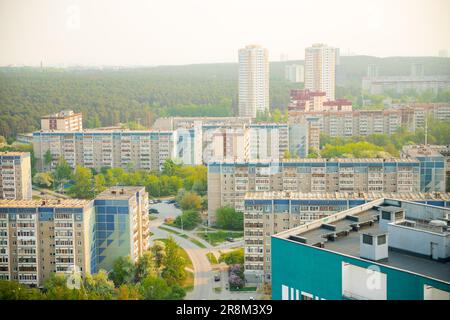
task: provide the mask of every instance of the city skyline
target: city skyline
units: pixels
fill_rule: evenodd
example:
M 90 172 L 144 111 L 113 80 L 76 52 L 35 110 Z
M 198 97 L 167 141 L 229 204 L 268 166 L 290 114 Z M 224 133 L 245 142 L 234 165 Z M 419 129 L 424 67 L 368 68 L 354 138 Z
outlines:
M 440 50 L 450 50 L 450 42 L 445 32 L 450 29 L 449 14 L 450 4 L 444 0 L 425 1 L 421 0 L 371 3 L 351 0 L 337 3 L 333 1 L 318 1 L 314 3 L 298 3 L 294 1 L 283 1 L 275 6 L 269 2 L 258 2 L 258 15 L 252 15 L 255 4 L 251 1 L 240 3 L 236 1 L 227 2 L 226 6 L 214 2 L 206 3 L 195 0 L 179 2 L 137 1 L 130 7 L 118 2 L 104 1 L 88 2 L 83 0 L 59 1 L 12 1 L 4 0 L 0 2 L 0 45 L 4 48 L 0 54 L 0 65 L 30 65 L 39 66 L 42 62 L 44 66 L 97 65 L 137 66 L 142 65 L 164 65 L 227 62 L 236 62 L 235 50 L 250 43 L 258 43 L 271 51 L 270 61 L 277 61 L 282 57 L 296 60 L 304 58 L 304 48 L 318 42 L 341 48 L 342 54 L 353 53 L 383 57 L 388 56 L 437 56 Z M 337 18 L 334 12 L 340 12 Z

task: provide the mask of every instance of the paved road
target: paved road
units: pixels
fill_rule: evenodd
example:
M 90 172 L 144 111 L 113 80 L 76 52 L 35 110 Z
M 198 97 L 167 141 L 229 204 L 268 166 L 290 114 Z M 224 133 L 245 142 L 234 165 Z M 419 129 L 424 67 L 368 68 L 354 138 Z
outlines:
M 187 300 L 202 299 L 211 299 L 211 295 L 213 291 L 212 280 L 213 275 L 211 266 L 206 256 L 208 249 L 204 249 L 199 247 L 190 241 L 181 237 L 158 228 L 162 223 L 160 219 L 151 221 L 150 226 L 150 230 L 153 234 L 150 240 L 150 245 L 152 245 L 154 240 L 156 239 L 172 237 L 187 253 L 192 262 L 194 270 L 194 290 L 188 293 L 186 298 Z
M 187 253 L 192 262 L 194 271 L 194 289 L 187 293 L 186 300 L 201 300 L 205 299 L 212 300 L 247 300 L 251 297 L 257 298 L 259 294 L 252 292 L 245 293 L 231 292 L 225 289 L 228 278 L 227 272 L 222 272 L 220 283 L 214 281 L 213 277 L 216 271 L 213 271 L 210 263 L 206 256 L 207 252 L 213 252 L 217 257 L 219 249 L 229 249 L 235 247 L 243 246 L 243 240 L 230 243 L 224 243 L 216 247 L 214 247 L 209 243 L 190 232 L 185 231 L 190 237 L 195 238 L 205 244 L 208 248 L 201 248 L 187 239 L 158 228 L 163 223 L 165 218 L 171 217 L 173 218 L 182 213 L 171 204 L 160 203 L 150 205 L 151 208 L 158 209 L 159 213 L 156 220 L 150 221 L 150 230 L 153 234 L 149 241 L 151 246 L 155 239 L 167 238 L 171 236 Z M 214 291 L 214 287 L 219 287 L 223 288 L 219 294 Z M 172 228 L 164 225 L 165 228 L 169 228 L 181 232 L 176 228 Z

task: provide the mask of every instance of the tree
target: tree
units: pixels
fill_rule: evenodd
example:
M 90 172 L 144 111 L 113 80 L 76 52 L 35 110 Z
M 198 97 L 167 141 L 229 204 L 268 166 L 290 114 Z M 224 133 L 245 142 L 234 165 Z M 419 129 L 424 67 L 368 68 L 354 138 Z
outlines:
M 234 208 L 227 206 L 216 209 L 216 224 L 219 228 L 231 230 L 243 230 L 243 212 L 237 212 Z
M 86 300 L 88 297 L 81 279 L 80 280 L 79 287 L 68 287 L 68 276 L 60 273 L 56 273 L 51 276 L 44 284 L 45 298 L 51 300 Z
M 140 287 L 135 285 L 129 284 L 124 284 L 117 288 L 116 290 L 116 294 L 117 300 L 140 300 L 142 297 L 140 291 Z
M 71 188 L 71 192 L 73 193 L 75 197 L 86 199 L 94 197 L 92 178 L 92 173 L 90 169 L 84 168 L 80 166 L 77 166 L 75 171 L 74 178 L 74 184 Z
M 184 258 L 180 255 L 180 248 L 173 238 L 169 237 L 165 244 L 165 255 L 163 261 L 163 265 L 162 278 L 164 278 L 170 286 L 180 282 L 186 278 L 186 273 L 185 268 L 187 263 Z
M 228 265 L 240 264 L 243 265 L 244 263 L 244 248 L 240 248 L 226 253 L 221 253 L 221 254 L 219 258 L 219 262 L 224 262 Z
M 202 220 L 200 215 L 197 211 L 193 210 L 189 210 L 185 211 L 180 215 L 176 217 L 173 224 L 179 228 L 182 228 L 187 230 L 191 230 L 195 228 L 198 224 L 200 224 Z
M 284 152 L 283 157 L 285 159 L 291 159 L 291 154 L 289 150 L 287 148 Z
M 53 178 L 51 174 L 46 172 L 42 172 L 35 174 L 35 176 L 33 178 L 33 183 L 41 187 L 48 188 L 52 186 L 53 182 Z
M 110 300 L 114 298 L 115 292 L 114 282 L 108 279 L 108 276 L 105 270 L 101 270 L 97 273 L 92 275 L 87 274 L 85 280 L 85 288 L 88 292 L 89 299 L 100 300 Z
M 58 186 L 71 179 L 72 175 L 72 169 L 65 159 L 63 158 L 65 157 L 60 157 L 59 159 L 56 167 L 53 174 L 54 182 L 55 186 Z
M 168 159 L 164 162 L 163 167 L 162 174 L 164 175 L 171 176 L 175 175 L 178 170 L 179 170 L 181 166 L 180 164 L 176 164 L 172 159 Z
M 141 294 L 144 300 L 163 300 L 169 298 L 171 293 L 171 289 L 165 280 L 162 278 L 154 276 L 147 276 L 141 284 Z
M 177 284 L 176 284 L 172 286 L 170 295 L 169 296 L 167 299 L 176 300 L 182 300 L 186 295 L 186 290 L 179 285 Z
M 160 241 L 155 241 L 153 245 L 150 249 L 154 258 L 155 268 L 159 271 L 163 266 L 163 262 L 165 258 L 165 246 L 164 242 Z
M 120 257 L 116 259 L 113 263 L 113 267 L 109 274 L 109 278 L 113 281 L 116 286 L 120 286 L 123 284 L 128 284 L 133 283 L 135 275 L 135 266 L 130 257 L 126 256 L 127 257 Z
M 51 152 L 49 148 L 45 153 L 44 156 L 44 165 L 48 167 L 51 163 L 53 158 Z
M 310 147 L 309 152 L 307 158 L 318 158 L 319 156 L 319 151 L 314 147 Z
M 194 192 L 186 192 L 183 196 L 180 202 L 180 205 L 183 210 L 200 210 L 202 207 L 202 200 L 200 196 Z
M 0 280 L 0 300 L 33 300 L 42 299 L 43 297 L 39 290 L 34 288 L 29 288 L 28 286 L 21 284 L 16 281 L 12 280 L 13 281 L 5 280 Z
M 154 259 L 151 251 L 145 251 L 142 256 L 139 257 L 135 267 L 135 281 L 138 282 L 142 281 L 144 279 L 149 276 L 156 276 L 156 268 Z
M 94 192 L 96 195 L 100 193 L 106 189 L 106 182 L 105 178 L 103 174 L 97 174 L 94 178 Z

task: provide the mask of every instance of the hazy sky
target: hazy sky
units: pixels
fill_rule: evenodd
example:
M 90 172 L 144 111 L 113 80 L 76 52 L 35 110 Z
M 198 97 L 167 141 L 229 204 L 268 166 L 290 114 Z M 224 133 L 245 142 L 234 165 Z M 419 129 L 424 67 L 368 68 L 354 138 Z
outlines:
M 405 55 L 421 55 L 436 56 L 441 48 L 450 51 L 450 0 L 273 0 L 269 1 L 261 0 L 0 0 L 0 65 L 16 64 L 37 65 L 42 61 L 47 65 L 63 64 L 106 65 L 141 65 L 178 64 L 237 61 L 237 50 L 247 44 L 258 43 L 269 49 L 270 60 L 279 60 L 281 54 L 286 54 L 291 59 L 303 59 L 305 47 L 317 42 L 326 43 L 340 48 L 343 54 L 350 53 L 382 56 Z

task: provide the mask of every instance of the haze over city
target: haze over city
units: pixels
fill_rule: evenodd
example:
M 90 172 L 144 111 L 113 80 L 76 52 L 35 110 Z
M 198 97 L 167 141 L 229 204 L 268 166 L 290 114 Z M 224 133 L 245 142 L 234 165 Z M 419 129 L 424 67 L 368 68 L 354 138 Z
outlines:
M 197 0 L 175 1 L 136 0 L 131 2 L 112 0 L 91 1 L 87 0 L 0 0 L 0 65 L 58 65 L 156 65 L 224 62 L 237 62 L 237 49 L 251 43 L 258 43 L 269 49 L 271 61 L 278 61 L 282 55 L 290 60 L 303 59 L 305 47 L 317 42 L 323 42 L 341 49 L 341 54 L 355 54 L 381 56 L 437 56 L 439 50 L 450 50 L 450 2 L 446 0 L 431 0 L 364 1 L 358 0 L 332 1 L 323 0 L 315 1 L 282 0 L 277 2 L 252 0 L 246 1 L 231 0 L 226 2 Z

